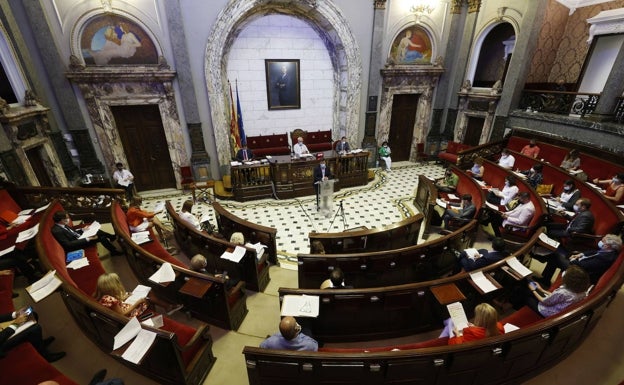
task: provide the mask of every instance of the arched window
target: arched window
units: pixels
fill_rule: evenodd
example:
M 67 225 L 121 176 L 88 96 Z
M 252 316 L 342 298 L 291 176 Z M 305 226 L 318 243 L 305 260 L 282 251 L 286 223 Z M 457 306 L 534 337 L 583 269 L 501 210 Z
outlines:
M 25 86 L 23 74 L 18 63 L 15 59 L 14 51 L 6 37 L 7 35 L 5 30 L 0 27 L 0 96 L 10 104 L 18 103 L 19 101 L 23 99 L 26 87 Z
M 512 54 L 515 41 L 515 32 L 513 26 L 508 23 L 501 23 L 492 28 L 484 39 L 480 49 L 479 56 L 475 70 L 472 87 L 492 87 L 496 81 L 500 79 L 503 83 Z

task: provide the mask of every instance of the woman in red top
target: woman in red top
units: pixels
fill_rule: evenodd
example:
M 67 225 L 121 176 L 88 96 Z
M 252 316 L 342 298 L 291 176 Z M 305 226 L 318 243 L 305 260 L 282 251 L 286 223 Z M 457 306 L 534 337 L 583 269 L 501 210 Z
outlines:
M 612 179 L 600 180 L 597 178 L 592 181 L 599 186 L 607 185 L 606 190 L 604 194 L 607 199 L 613 202 L 617 205 L 624 203 L 624 174 L 616 174 Z
M 475 311 L 474 324 L 469 323 L 469 326 L 460 331 L 455 327 L 453 331 L 456 336 L 449 338 L 448 344 L 450 345 L 479 340 L 488 337 L 502 334 L 504 333 L 504 329 L 502 325 L 498 320 L 498 314 L 495 308 L 486 303 L 481 303 L 475 307 Z
M 126 214 L 126 220 L 129 226 L 130 231 L 134 233 L 135 232 L 145 231 L 155 226 L 158 233 L 161 239 L 166 239 L 166 235 L 171 233 L 171 230 L 164 226 L 160 220 L 156 217 L 154 212 L 145 211 L 141 209 L 142 199 L 140 196 L 133 197 L 129 208 Z

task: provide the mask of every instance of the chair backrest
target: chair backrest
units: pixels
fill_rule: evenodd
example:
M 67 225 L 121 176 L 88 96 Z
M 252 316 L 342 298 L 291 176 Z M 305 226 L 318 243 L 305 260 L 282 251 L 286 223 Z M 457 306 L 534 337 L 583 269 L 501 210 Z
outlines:
M 192 168 L 189 166 L 181 166 L 180 169 L 180 173 L 182 177 L 182 182 L 180 183 L 189 183 L 194 181 L 194 177 L 192 172 Z

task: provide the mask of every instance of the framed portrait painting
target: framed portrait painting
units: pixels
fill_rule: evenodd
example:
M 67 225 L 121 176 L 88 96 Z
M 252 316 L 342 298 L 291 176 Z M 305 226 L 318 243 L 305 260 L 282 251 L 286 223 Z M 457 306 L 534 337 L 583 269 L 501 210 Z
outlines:
M 297 59 L 265 59 L 268 110 L 291 109 L 301 109 L 300 94 L 300 61 Z

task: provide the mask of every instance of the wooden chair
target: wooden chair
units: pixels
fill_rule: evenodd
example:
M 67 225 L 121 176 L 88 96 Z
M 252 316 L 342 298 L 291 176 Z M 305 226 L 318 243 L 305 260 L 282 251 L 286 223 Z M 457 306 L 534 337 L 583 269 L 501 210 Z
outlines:
M 187 189 L 191 189 L 194 183 L 194 179 L 192 171 L 192 168 L 189 166 L 181 166 L 180 169 L 180 173 L 182 178 L 181 183 L 181 184 L 183 191 L 186 191 Z
M 425 151 L 425 143 L 421 142 L 422 143 L 417 143 L 416 148 L 416 157 L 415 161 L 421 163 L 419 162 L 424 162 L 428 160 L 428 155 Z

